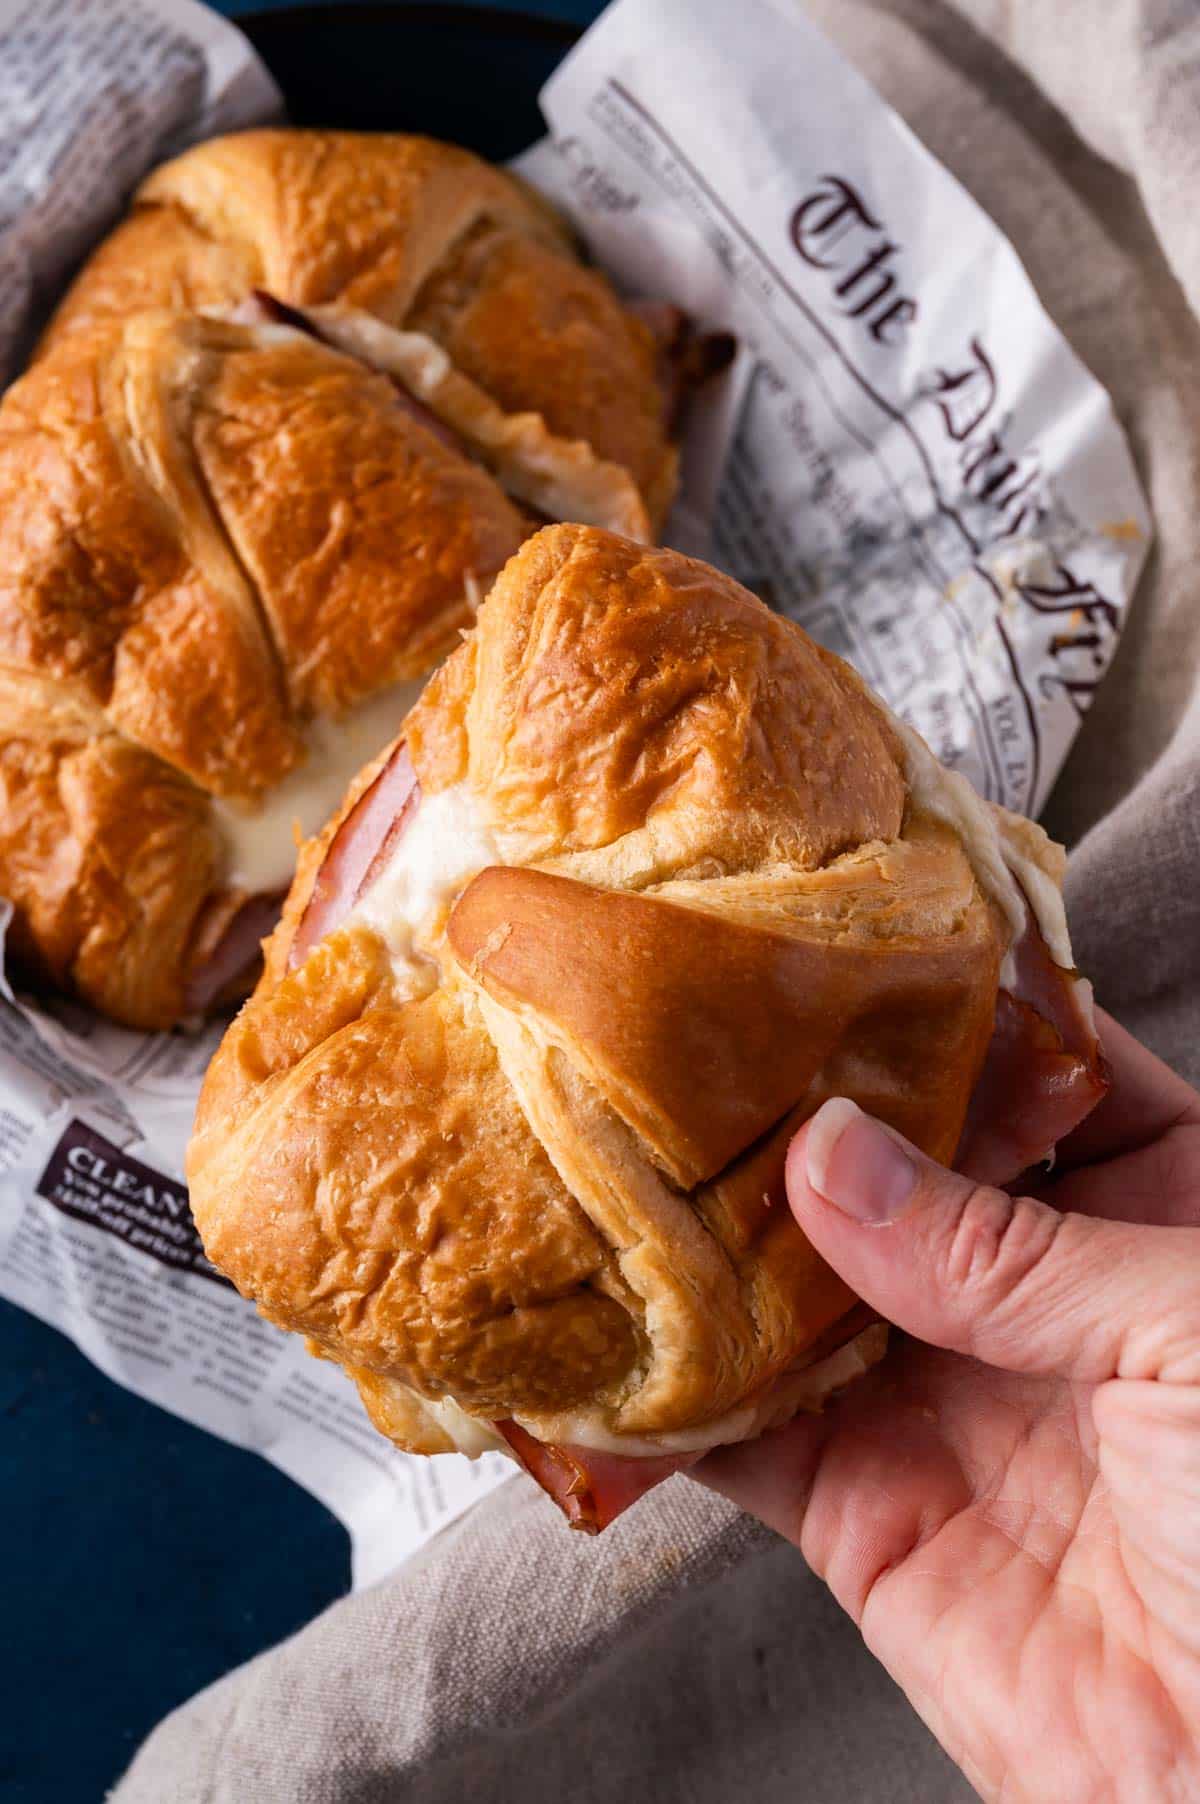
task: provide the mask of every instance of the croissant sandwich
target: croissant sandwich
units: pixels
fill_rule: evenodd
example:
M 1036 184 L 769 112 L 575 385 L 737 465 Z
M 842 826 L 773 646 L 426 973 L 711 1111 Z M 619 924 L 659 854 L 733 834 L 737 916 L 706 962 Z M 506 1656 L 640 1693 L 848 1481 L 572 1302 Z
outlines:
M 153 172 L 137 191 L 129 216 L 92 255 L 51 321 L 41 348 L 46 351 L 83 326 L 148 308 L 218 309 L 237 305 L 259 289 L 297 308 L 335 304 L 429 338 L 506 413 L 537 413 L 553 435 L 587 444 L 596 456 L 629 472 L 653 521 L 660 522 L 673 493 L 676 461 L 655 361 L 688 354 L 681 321 L 670 309 L 653 308 L 649 325 L 629 314 L 599 273 L 580 264 L 565 224 L 533 190 L 462 149 L 413 135 L 263 129 L 208 141 Z
M 209 1255 L 266 1314 L 348 1369 L 381 1432 L 411 1452 L 511 1450 L 581 1529 L 598 1530 L 643 1492 L 715 1445 L 749 1437 L 826 1397 L 880 1356 L 884 1331 L 809 1247 L 783 1200 L 784 1149 L 797 1126 L 830 1094 L 849 1095 L 937 1157 L 1004 1179 L 1046 1154 L 1105 1091 L 1088 987 L 1074 973 L 1061 896 L 1062 856 L 1036 826 L 987 805 L 877 702 L 851 670 L 720 573 L 588 526 L 555 526 L 527 541 L 498 578 L 470 634 L 435 676 L 392 745 L 360 774 L 327 830 L 306 846 L 256 992 L 227 1033 L 206 1078 L 187 1166 L 194 1212 Z
M 679 321 L 656 333 L 576 258 L 560 221 L 520 184 L 459 149 L 409 137 L 263 130 L 205 144 L 151 175 L 129 215 L 86 265 L 51 323 L 34 366 L 0 405 L 0 892 L 15 904 L 9 946 L 24 967 L 133 1027 L 165 1027 L 245 989 L 295 866 L 294 821 L 315 832 L 360 764 L 394 734 L 422 678 L 453 645 L 498 569 L 544 519 L 572 518 L 649 539 L 674 492 L 673 409 L 689 367 Z

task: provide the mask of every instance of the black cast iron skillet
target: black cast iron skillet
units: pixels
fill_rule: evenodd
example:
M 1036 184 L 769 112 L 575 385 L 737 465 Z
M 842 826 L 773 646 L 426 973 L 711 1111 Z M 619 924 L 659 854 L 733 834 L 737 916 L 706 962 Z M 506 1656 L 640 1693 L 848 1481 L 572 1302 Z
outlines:
M 237 20 L 281 86 L 292 123 L 357 129 L 416 131 L 459 143 L 492 160 L 504 160 L 530 144 L 544 130 L 536 99 L 541 86 L 579 34 L 571 24 L 466 5 L 352 4 L 295 6 Z

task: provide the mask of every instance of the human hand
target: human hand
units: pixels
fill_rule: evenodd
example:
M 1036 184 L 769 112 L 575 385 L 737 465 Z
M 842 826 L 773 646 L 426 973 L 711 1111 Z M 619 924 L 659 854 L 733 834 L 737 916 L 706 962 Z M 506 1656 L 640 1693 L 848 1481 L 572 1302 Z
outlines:
M 1030 1195 L 1015 1198 L 945 1171 L 841 1100 L 826 1104 L 792 1143 L 788 1165 L 789 1202 L 807 1237 L 867 1302 L 926 1345 L 898 1337 L 884 1364 L 819 1416 L 802 1417 L 772 1435 L 711 1454 L 693 1473 L 790 1538 L 860 1626 L 867 1642 L 980 1793 L 1008 1804 L 1089 1804 L 1098 1799 L 1164 1804 L 1200 1798 L 1200 1224 L 1200 1096 L 1110 1020 L 1101 1035 L 1115 1078 L 1109 1097 L 1061 1148 L 1055 1172 Z

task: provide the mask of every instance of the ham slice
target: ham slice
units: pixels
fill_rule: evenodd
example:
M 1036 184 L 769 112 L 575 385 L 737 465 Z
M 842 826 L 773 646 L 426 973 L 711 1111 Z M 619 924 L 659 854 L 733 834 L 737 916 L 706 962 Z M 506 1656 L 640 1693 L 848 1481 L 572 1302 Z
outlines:
M 697 1463 L 704 1455 L 700 1452 L 633 1458 L 576 1446 L 545 1445 L 511 1420 L 496 1421 L 496 1430 L 502 1435 L 523 1467 L 559 1506 L 571 1527 L 592 1535 L 600 1532 L 648 1491 L 678 1471 Z
M 299 964 L 315 944 L 332 932 L 347 916 L 367 886 L 380 872 L 420 803 L 419 783 L 404 743 L 400 743 L 336 832 L 318 873 L 289 954 L 289 969 Z M 225 901 L 212 905 L 197 927 L 195 961 L 184 991 L 188 1011 L 204 1013 L 223 1001 L 239 1001 L 250 989 L 259 965 L 261 943 L 278 921 L 283 898 L 279 895 L 249 897 L 231 909 Z
M 234 1003 L 242 1000 L 252 987 L 260 965 L 262 940 L 270 934 L 278 920 L 283 898 L 277 894 L 249 897 L 238 906 L 218 930 L 213 944 L 205 949 L 205 941 L 213 936 L 202 921 L 197 933 L 198 956 L 185 985 L 185 1006 L 189 1013 L 206 1013 L 222 1002 Z
M 401 741 L 336 831 L 319 870 L 289 953 L 289 969 L 301 963 L 311 949 L 345 920 L 361 895 L 383 868 L 419 805 L 421 791 L 406 745 Z
M 973 1093 L 954 1165 L 974 1179 L 995 1185 L 1013 1182 L 1021 1173 L 1042 1160 L 1090 1113 L 1110 1087 L 1095 1030 L 1090 984 L 1055 963 L 1030 908 L 1025 933 L 1013 949 L 1011 984 L 999 992 L 993 1033 L 981 1074 Z

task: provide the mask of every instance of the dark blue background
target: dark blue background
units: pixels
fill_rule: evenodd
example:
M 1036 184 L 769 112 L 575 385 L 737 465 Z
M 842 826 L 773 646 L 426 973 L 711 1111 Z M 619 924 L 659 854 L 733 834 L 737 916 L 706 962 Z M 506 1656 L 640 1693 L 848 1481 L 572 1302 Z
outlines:
M 0 1796 L 9 1804 L 96 1804 L 157 1718 L 193 1691 L 297 1628 L 349 1585 L 348 1545 L 343 1529 L 322 1507 L 261 1459 L 222 1444 L 112 1385 L 55 1332 L 0 1301 L 0 1546 L 5 1550 L 3 1652 L 0 1658 Z M 532 95 L 565 38 L 551 31 L 482 46 L 466 11 L 450 48 L 461 69 L 451 77 L 435 24 L 366 19 L 362 6 L 330 0 L 341 28 L 321 46 L 294 30 L 284 0 L 225 0 L 219 9 L 253 24 L 262 15 L 264 53 L 281 59 L 302 89 L 300 113 L 314 117 L 333 107 L 332 123 L 423 127 L 472 140 L 480 150 L 501 154 L 531 135 Z M 601 11 L 599 0 L 526 0 L 520 11 L 546 20 L 585 24 Z M 370 117 L 350 116 L 345 95 L 359 93 Z M 471 111 L 474 129 L 450 115 Z M 499 0 L 490 11 L 517 12 Z

